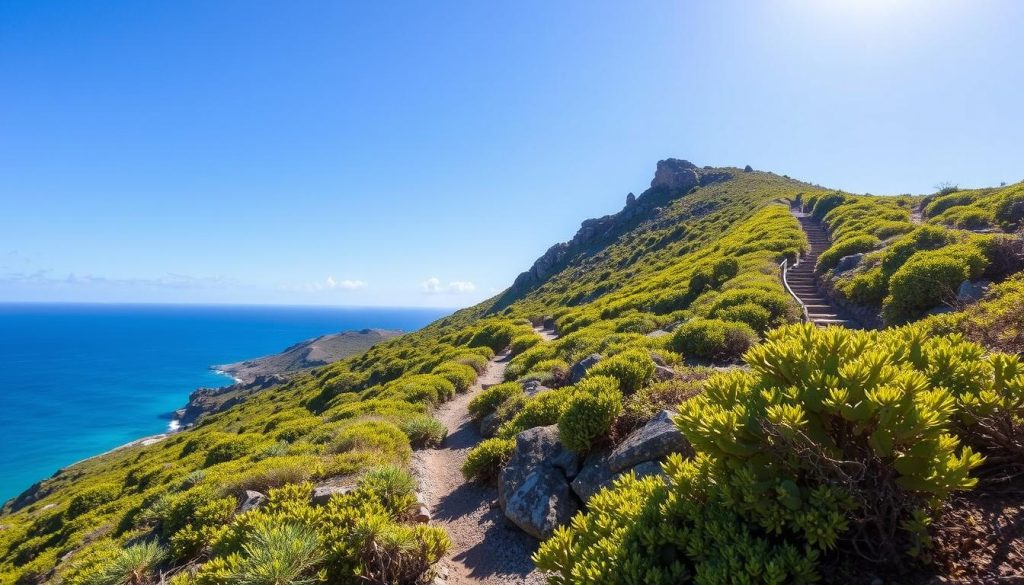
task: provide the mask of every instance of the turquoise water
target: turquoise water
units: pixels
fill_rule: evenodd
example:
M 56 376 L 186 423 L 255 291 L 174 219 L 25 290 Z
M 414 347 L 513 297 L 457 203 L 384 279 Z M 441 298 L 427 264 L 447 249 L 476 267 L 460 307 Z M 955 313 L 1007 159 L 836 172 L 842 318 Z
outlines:
M 448 312 L 440 309 L 389 309 L 247 306 L 118 305 L 0 304 L 0 502 L 14 496 L 36 481 L 73 462 L 167 428 L 170 413 L 184 405 L 190 392 L 200 386 L 223 386 L 231 380 L 209 370 L 209 366 L 277 352 L 298 341 L 327 333 L 370 327 L 414 331 Z

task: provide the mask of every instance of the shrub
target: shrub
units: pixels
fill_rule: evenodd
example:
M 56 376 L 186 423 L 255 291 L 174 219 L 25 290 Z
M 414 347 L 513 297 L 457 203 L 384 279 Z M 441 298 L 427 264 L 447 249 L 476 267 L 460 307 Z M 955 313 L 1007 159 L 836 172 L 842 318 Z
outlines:
M 512 355 L 517 355 L 531 348 L 541 342 L 542 338 L 535 333 L 530 332 L 518 335 L 512 339 L 510 349 Z
M 504 382 L 490 387 L 475 396 L 470 402 L 468 406 L 469 412 L 474 419 L 481 419 L 494 412 L 500 405 L 513 396 L 523 395 L 523 388 L 518 382 Z
M 483 441 L 469 451 L 461 470 L 467 480 L 476 480 L 482 482 L 486 482 L 496 478 L 502 467 L 508 461 L 515 446 L 515 438 L 491 438 Z
M 87 573 L 83 581 L 85 585 L 146 585 L 158 582 L 156 571 L 159 565 L 168 558 L 167 550 L 154 541 L 128 546 L 117 551 L 113 556 L 91 571 Z
M 441 422 L 429 415 L 423 414 L 404 420 L 400 423 L 400 428 L 408 437 L 411 444 L 414 448 L 433 447 L 441 446 L 448 434 L 448 428 Z
M 771 312 L 763 306 L 753 303 L 742 303 L 742 304 L 726 307 L 716 311 L 710 316 L 726 321 L 745 323 L 758 333 L 763 333 L 773 324 L 773 320 Z
M 254 451 L 256 444 L 260 441 L 260 437 L 252 435 L 236 435 L 226 437 L 218 442 L 208 451 L 205 459 L 204 466 L 208 466 L 233 460 L 250 454 Z
M 498 437 L 510 438 L 525 430 L 536 427 L 556 424 L 560 416 L 567 406 L 572 393 L 570 389 L 559 389 L 540 392 L 528 400 L 512 419 L 501 425 L 498 431 Z
M 597 439 L 608 434 L 610 428 L 622 409 L 622 393 L 619 388 L 619 382 L 616 378 L 604 376 L 589 377 L 576 386 L 576 391 L 558 420 L 558 429 L 561 442 L 570 450 L 580 453 L 589 451 L 593 442 Z
M 815 269 L 818 272 L 824 272 L 833 269 L 843 257 L 854 254 L 868 252 L 873 250 L 880 246 L 881 242 L 877 237 L 870 235 L 858 235 L 843 239 L 834 243 L 824 252 L 819 257 Z
M 960 283 L 971 276 L 974 271 L 980 272 L 986 263 L 984 256 L 976 249 L 960 246 L 951 246 L 943 249 L 915 254 L 910 260 L 894 273 L 890 280 L 889 295 L 885 300 L 883 315 L 888 323 L 896 323 L 908 320 L 917 316 L 923 311 L 954 300 Z
M 350 424 L 340 431 L 331 447 L 330 451 L 334 453 L 342 453 L 354 451 L 370 452 L 378 456 L 383 460 L 393 459 L 401 461 L 407 461 L 411 455 L 409 439 L 400 428 L 389 422 L 378 420 L 362 420 Z
M 677 328 L 672 337 L 672 348 L 687 357 L 711 361 L 724 361 L 737 358 L 757 341 L 757 333 L 748 324 L 712 319 L 702 319 L 698 318 L 687 322 Z
M 70 519 L 74 518 L 92 510 L 117 498 L 121 491 L 120 487 L 112 483 L 104 483 L 88 488 L 75 495 L 71 500 L 66 511 L 66 516 Z
M 609 376 L 617 381 L 622 391 L 626 393 L 632 393 L 650 381 L 655 373 L 655 365 L 647 351 L 643 349 L 630 349 L 598 362 L 587 371 L 587 377 L 596 376 Z
M 793 304 L 792 299 L 776 284 L 778 280 L 772 280 L 772 290 L 749 287 L 731 289 L 726 291 L 714 298 L 709 307 L 709 314 L 714 315 L 727 308 L 740 305 L 753 304 L 768 310 L 773 324 L 781 324 L 789 320 Z
M 371 494 L 385 506 L 393 517 L 403 518 L 416 503 L 416 481 L 409 472 L 402 468 L 391 466 L 383 466 L 369 471 L 360 478 L 358 486 L 362 491 Z
M 739 582 L 807 583 L 819 580 L 818 565 L 827 553 L 832 560 L 862 554 L 880 569 L 906 563 L 907 556 L 927 558 L 927 522 L 951 492 L 972 487 L 970 472 L 982 459 L 949 433 L 956 402 L 948 390 L 932 385 L 923 370 L 927 359 L 903 331 L 881 334 L 795 324 L 773 331 L 765 342 L 746 354 L 752 371 L 722 373 L 707 380 L 704 393 L 683 403 L 676 423 L 698 453 L 692 461 L 673 454 L 663 467 L 669 479 L 624 477 L 588 502 L 589 511 L 555 532 L 534 557 L 555 583 L 698 583 Z
M 305 525 L 290 521 L 278 524 L 272 523 L 259 523 L 242 546 L 241 554 L 229 558 L 225 579 L 208 579 L 215 583 L 227 582 L 236 585 L 311 585 L 322 580 L 322 576 L 314 570 L 325 560 L 325 548 L 321 543 L 315 530 Z
M 830 212 L 844 203 L 846 198 L 842 193 L 834 192 L 822 196 L 816 200 L 811 211 L 811 215 L 820 221 Z
M 455 393 L 455 385 L 445 378 L 434 374 L 407 375 L 383 386 L 379 393 L 369 393 L 366 398 L 389 398 L 413 402 L 424 402 L 435 404 L 449 400 Z
M 465 392 L 474 384 L 477 378 L 477 373 L 475 369 L 469 365 L 451 362 L 446 362 L 433 369 L 432 374 L 439 376 L 449 381 L 454 387 L 456 392 Z

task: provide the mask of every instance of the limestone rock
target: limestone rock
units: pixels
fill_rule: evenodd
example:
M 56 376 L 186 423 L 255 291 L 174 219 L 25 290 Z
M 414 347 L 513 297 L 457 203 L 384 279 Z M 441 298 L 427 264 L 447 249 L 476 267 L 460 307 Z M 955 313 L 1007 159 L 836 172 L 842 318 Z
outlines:
M 602 359 L 600 355 L 595 353 L 581 360 L 572 366 L 570 370 L 569 383 L 574 384 L 582 380 L 588 370 Z
M 614 449 L 608 458 L 609 468 L 614 472 L 619 472 L 645 461 L 652 461 L 662 459 L 669 454 L 679 452 L 690 456 L 694 454 L 689 443 L 671 420 L 673 413 L 664 409 L 645 425 L 632 433 Z

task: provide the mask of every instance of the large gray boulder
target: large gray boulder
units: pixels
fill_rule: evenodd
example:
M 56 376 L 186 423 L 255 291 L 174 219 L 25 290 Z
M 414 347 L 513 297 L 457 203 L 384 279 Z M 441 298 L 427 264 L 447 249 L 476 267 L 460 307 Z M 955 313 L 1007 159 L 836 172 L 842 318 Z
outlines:
M 580 463 L 577 455 L 563 446 L 560 442 L 556 425 L 527 429 L 516 436 L 516 446 L 508 462 L 500 474 L 498 485 L 498 501 L 503 508 L 508 495 L 514 493 L 526 480 L 533 471 L 545 466 L 557 469 L 566 477 L 574 477 L 578 472 Z
M 588 370 L 596 364 L 602 359 L 601 355 L 594 353 L 582 359 L 573 365 L 570 370 L 570 375 L 569 384 L 575 384 L 584 378 Z
M 689 443 L 671 420 L 673 413 L 664 409 L 645 425 L 632 433 L 614 449 L 608 457 L 609 468 L 614 472 L 619 472 L 632 467 L 642 462 L 660 460 L 672 453 L 682 453 L 692 457 L 693 451 Z
M 664 475 L 659 461 L 645 461 L 637 464 L 631 468 L 620 472 L 613 472 L 609 465 L 609 454 L 605 452 L 593 454 L 587 458 L 580 471 L 571 483 L 571 487 L 575 494 L 585 503 L 587 502 L 602 489 L 612 486 L 615 481 L 626 474 L 632 472 L 639 478 L 651 475 Z
M 523 531 L 539 539 L 548 539 L 557 527 L 568 523 L 579 508 L 564 474 L 558 468 L 543 466 L 527 475 L 522 483 L 507 499 L 505 510 L 506 517 Z
M 498 487 L 498 502 L 508 519 L 525 532 L 540 539 L 549 538 L 556 527 L 568 522 L 578 509 L 578 505 L 569 486 L 569 479 L 577 474 L 580 463 L 576 454 L 564 448 L 559 440 L 557 426 L 532 428 L 517 435 L 515 450 L 499 476 Z
M 655 175 L 650 184 L 651 188 L 666 188 L 674 191 L 679 190 L 686 191 L 698 185 L 700 176 L 696 165 L 688 161 L 672 158 L 658 161 Z
M 354 490 L 356 486 L 350 485 L 322 485 L 314 487 L 311 502 L 314 506 L 319 506 L 326 505 L 330 499 L 336 495 L 344 495 Z

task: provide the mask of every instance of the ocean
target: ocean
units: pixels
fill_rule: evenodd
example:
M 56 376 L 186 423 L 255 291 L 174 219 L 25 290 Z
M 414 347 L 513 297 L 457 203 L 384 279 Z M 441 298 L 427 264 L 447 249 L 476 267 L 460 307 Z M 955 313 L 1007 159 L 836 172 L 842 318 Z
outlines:
M 442 309 L 347 308 L 259 306 L 17 304 L 0 304 L 0 503 L 7 500 L 63 466 L 168 428 L 172 411 L 183 406 L 194 388 L 229 385 L 232 379 L 209 370 L 210 366 L 278 352 L 299 341 L 327 333 L 368 328 L 415 330 L 450 312 Z

